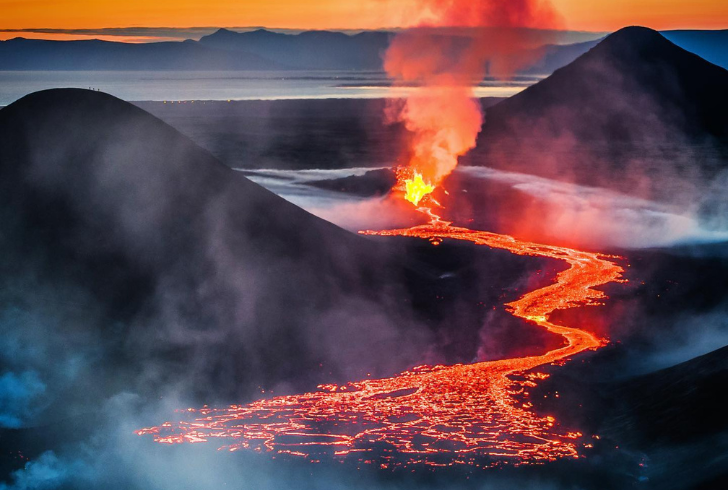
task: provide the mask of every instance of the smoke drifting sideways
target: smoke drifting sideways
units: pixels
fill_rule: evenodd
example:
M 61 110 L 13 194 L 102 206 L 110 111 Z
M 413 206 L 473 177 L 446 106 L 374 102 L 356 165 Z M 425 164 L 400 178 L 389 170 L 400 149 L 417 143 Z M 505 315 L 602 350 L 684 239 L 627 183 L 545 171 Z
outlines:
M 728 214 L 716 207 L 709 221 L 692 206 L 646 199 L 607 188 L 582 185 L 519 172 L 513 172 L 478 166 L 459 166 L 445 183 L 448 194 L 442 202 L 446 209 L 440 211 L 445 219 L 475 227 L 546 243 L 553 243 L 596 250 L 629 250 L 662 247 L 715 244 L 728 241 L 725 218 Z M 350 177 L 382 185 L 376 178 L 364 175 L 370 168 L 317 171 L 261 171 L 248 174 L 251 179 L 315 215 L 353 232 L 365 229 L 401 228 L 422 223 L 423 216 L 394 193 L 384 196 L 357 196 L 350 193 L 318 188 L 310 183 L 326 179 L 333 182 L 344 177 Z M 704 199 L 713 199 L 718 195 L 717 190 L 704 192 Z
M 394 38 L 385 55 L 384 69 L 396 84 L 420 87 L 403 101 L 397 100 L 389 103 L 385 114 L 388 121 L 403 123 L 410 135 L 406 158 L 411 172 L 403 177 L 411 182 L 414 176 L 420 176 L 427 188 L 426 193 L 431 193 L 457 166 L 459 157 L 475 147 L 483 124 L 483 114 L 480 103 L 474 99 L 473 89 L 486 75 L 505 78 L 530 61 L 530 56 L 537 56 L 535 48 L 544 42 L 543 36 L 537 36 L 524 28 L 552 28 L 559 25 L 559 18 L 549 3 L 532 0 L 521 0 L 505 2 L 497 0 L 459 1 L 428 0 L 418 4 L 420 25 L 399 34 Z M 407 198 L 417 206 L 421 197 Z
M 642 198 L 601 187 L 593 187 L 555 180 L 533 175 L 501 171 L 485 167 L 460 167 L 459 172 L 459 182 L 471 180 L 470 187 L 477 186 L 477 182 L 505 187 L 513 192 L 497 208 L 499 212 L 494 217 L 494 227 L 517 236 L 528 236 L 535 240 L 584 247 L 601 250 L 618 249 L 626 250 L 728 242 L 728 231 L 706 221 L 694 207 Z M 488 199 L 487 195 L 473 200 L 482 205 Z

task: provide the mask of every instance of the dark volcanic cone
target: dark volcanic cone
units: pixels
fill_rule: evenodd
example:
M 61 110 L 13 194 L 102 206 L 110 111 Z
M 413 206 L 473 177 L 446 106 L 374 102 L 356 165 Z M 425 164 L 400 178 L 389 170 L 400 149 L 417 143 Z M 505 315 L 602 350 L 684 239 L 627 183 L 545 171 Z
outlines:
M 710 176 L 725 166 L 728 141 L 728 72 L 673 44 L 656 31 L 640 27 L 627 27 L 611 35 L 588 52 L 535 85 L 487 110 L 486 122 L 476 151 L 465 159 L 468 163 L 491 166 L 635 192 L 642 191 L 646 180 L 657 186 L 656 174 L 665 172 L 678 177 Z
M 272 386 L 283 380 L 290 383 L 322 370 L 329 374 L 354 369 L 343 376 L 364 376 L 368 369 L 398 370 L 415 361 L 402 351 L 420 354 L 417 347 L 420 338 L 398 291 L 403 258 L 303 211 L 231 170 L 170 127 L 137 107 L 105 94 L 79 90 L 53 90 L 30 95 L 0 111 L 0 196 L 2 240 L 3 308 L 17 306 L 26 311 L 40 312 L 43 304 L 52 319 L 62 318 L 68 307 L 79 310 L 73 328 L 96 335 L 82 344 L 108 347 L 120 357 L 106 355 L 103 363 L 124 386 L 136 385 L 128 369 L 140 371 L 146 391 L 168 380 L 186 381 L 188 390 L 222 398 L 239 396 L 262 383 Z M 49 296 L 66 293 L 55 311 Z M 389 361 L 377 357 L 388 350 L 391 346 Z M 114 381 L 106 380 L 103 388 L 113 390 Z M 161 363 L 147 370 L 153 358 Z

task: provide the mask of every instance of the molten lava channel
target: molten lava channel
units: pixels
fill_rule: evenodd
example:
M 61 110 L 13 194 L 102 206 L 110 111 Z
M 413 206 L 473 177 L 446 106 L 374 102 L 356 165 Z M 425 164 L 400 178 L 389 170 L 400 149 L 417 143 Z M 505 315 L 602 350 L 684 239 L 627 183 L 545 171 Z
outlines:
M 462 240 L 523 255 L 554 258 L 567 262 L 571 267 L 557 275 L 555 283 L 527 294 L 505 306 L 510 313 L 565 338 L 564 346 L 541 355 L 463 365 L 418 367 L 391 378 L 359 381 L 343 385 L 321 385 L 316 392 L 260 400 L 250 404 L 220 408 L 188 409 L 188 420 L 139 430 L 138 435 L 152 435 L 156 442 L 171 444 L 221 441 L 221 448 L 233 451 L 246 449 L 298 456 L 317 461 L 329 458 L 379 464 L 382 468 L 422 464 L 436 466 L 464 464 L 486 467 L 494 465 L 540 463 L 566 457 L 578 458 L 581 433 L 562 429 L 552 417 L 536 415 L 528 401 L 528 390 L 547 375 L 532 371 L 537 367 L 566 359 L 583 351 L 604 346 L 605 341 L 588 332 L 550 322 L 548 317 L 556 310 L 597 304 L 607 296 L 594 287 L 621 280 L 623 269 L 608 256 L 560 247 L 520 241 L 508 236 L 456 227 L 436 219 L 430 224 L 406 229 L 361 232 L 367 235 L 418 237 L 437 242 L 446 239 Z

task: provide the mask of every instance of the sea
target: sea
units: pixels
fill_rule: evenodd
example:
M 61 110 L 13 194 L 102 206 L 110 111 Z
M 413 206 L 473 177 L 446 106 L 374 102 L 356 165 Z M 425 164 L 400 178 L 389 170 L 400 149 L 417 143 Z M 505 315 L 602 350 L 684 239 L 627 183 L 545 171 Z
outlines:
M 418 89 L 414 87 L 392 87 L 391 82 L 383 72 L 320 71 L 150 71 L 0 71 L 0 106 L 8 105 L 29 93 L 52 88 L 73 88 L 96 89 L 129 101 L 255 100 L 365 98 L 381 98 L 402 97 Z M 476 97 L 510 97 L 538 81 L 543 77 L 520 76 L 510 80 L 485 80 L 473 89 Z

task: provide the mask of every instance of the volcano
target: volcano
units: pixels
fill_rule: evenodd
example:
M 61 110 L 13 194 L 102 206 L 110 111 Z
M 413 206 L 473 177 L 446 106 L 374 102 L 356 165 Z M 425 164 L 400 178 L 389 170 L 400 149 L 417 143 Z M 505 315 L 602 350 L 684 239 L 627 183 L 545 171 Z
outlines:
M 314 216 L 248 180 L 241 172 L 233 171 L 165 123 L 133 105 L 103 93 L 72 89 L 38 92 L 0 110 L 0 173 L 2 276 L 3 333 L 14 342 L 62 343 L 64 349 L 54 350 L 54 372 L 69 374 L 47 388 L 42 413 L 61 417 L 87 409 L 88 400 L 99 400 L 125 389 L 155 397 L 184 388 L 184 397 L 206 403 L 244 401 L 263 389 L 304 390 L 323 382 L 344 382 L 372 375 L 391 375 L 413 366 L 426 353 L 451 363 L 470 360 L 477 354 L 477 339 L 487 307 L 502 304 L 502 296 L 517 287 L 523 275 L 537 269 L 553 270 L 553 264 L 460 247 L 381 242 L 352 234 Z M 2 362 L 7 370 L 30 369 L 9 354 Z M 542 339 L 537 334 L 522 344 L 536 348 Z M 486 274 L 493 282 L 479 280 Z
M 306 213 L 227 167 L 166 124 L 138 108 L 106 94 L 76 89 L 43 91 L 24 98 L 0 111 L 0 181 L 2 241 L 2 332 L 8 345 L 33 345 L 30 350 L 8 348 L 2 354 L 3 380 L 13 403 L 3 416 L 0 450 L 15 455 L 0 467 L 7 474 L 27 457 L 40 458 L 48 450 L 67 446 L 102 430 L 95 426 L 112 405 L 131 396 L 138 408 L 180 397 L 212 404 L 244 401 L 271 391 L 285 393 L 323 382 L 366 378 L 411 367 L 432 351 L 432 335 L 441 335 L 436 344 L 466 345 L 473 359 L 483 315 L 506 294 L 514 295 L 521 278 L 537 267 L 556 272 L 553 263 L 493 253 L 485 264 L 468 248 L 422 245 L 443 254 L 445 266 L 426 264 L 403 253 L 401 246 L 385 247 L 379 241 L 359 237 Z M 424 328 L 417 311 L 451 325 L 449 331 L 437 333 Z M 537 333 L 524 343 L 540 344 L 541 336 Z M 489 283 L 478 280 L 487 272 Z
M 664 135 L 655 131 L 656 124 L 693 138 L 728 138 L 728 95 L 725 90 L 728 79 L 728 71 L 710 63 L 670 42 L 657 32 L 644 27 L 629 27 L 616 32 L 570 64 L 556 71 L 546 79 L 489 109 L 483 136 L 484 142 L 502 132 L 524 139 L 528 137 L 558 137 L 569 132 L 579 140 L 640 141 L 656 140 Z
M 673 44 L 656 31 L 641 27 L 627 27 L 611 35 L 576 60 L 524 91 L 487 109 L 486 122 L 479 138 L 478 148 L 465 159 L 468 163 L 530 173 L 633 192 L 642 187 L 636 181 L 646 180 L 661 172 L 692 177 L 694 172 L 709 176 L 723 168 L 728 144 L 728 72 Z M 616 171 L 620 178 L 612 178 Z
M 0 111 L 0 327 L 5 348 L 0 352 L 2 416 L 0 472 L 7 473 L 33 459 L 12 481 L 54 471 L 97 486 L 147 488 L 162 479 L 167 486 L 191 476 L 205 488 L 256 485 L 261 474 L 278 488 L 326 485 L 369 477 L 364 486 L 419 481 L 431 488 L 492 483 L 513 487 L 622 488 L 638 486 L 685 488 L 692 483 L 723 484 L 724 425 L 719 388 L 725 380 L 725 351 L 635 379 L 611 358 L 623 346 L 605 346 L 606 337 L 627 343 L 629 326 L 656 343 L 670 337 L 669 328 L 695 329 L 682 315 L 711 312 L 724 303 L 726 261 L 673 257 L 660 263 L 648 253 L 620 258 L 465 228 L 434 218 L 429 225 L 365 233 L 378 237 L 361 238 L 319 219 L 254 184 L 145 111 L 105 94 L 78 90 L 55 90 L 33 94 Z M 633 131 L 603 123 L 600 113 L 580 125 L 564 115 L 565 133 L 548 130 L 546 109 L 534 122 L 484 134 L 493 138 L 488 151 L 508 141 L 540 171 L 570 177 L 578 172 L 555 164 L 583 164 L 579 179 L 613 179 L 623 156 L 662 146 L 666 137 L 684 147 L 717 146 L 725 137 L 702 103 L 681 117 L 646 110 L 681 92 L 655 75 L 653 95 L 638 97 L 631 74 L 617 80 L 614 93 L 637 104 L 637 115 L 597 99 L 610 91 L 572 92 L 575 111 L 590 107 L 615 113 L 621 125 L 643 120 L 653 125 Z M 636 59 L 662 59 L 651 30 L 625 29 L 593 50 L 601 61 L 648 49 Z M 515 322 L 522 328 L 504 344 L 519 344 L 523 351 L 481 353 L 480 346 Z M 209 451 L 204 443 L 225 438 L 231 451 Z M 702 475 L 684 480 L 673 478 L 687 464 Z M 454 344 L 466 344 L 457 357 L 445 352 Z M 599 140 L 610 146 L 609 160 L 599 152 Z M 426 328 L 439 322 L 451 325 L 447 331 Z M 666 468 L 645 471 L 653 460 Z M 689 455 L 696 445 L 701 461 Z M 630 283 L 617 284 L 623 272 Z

